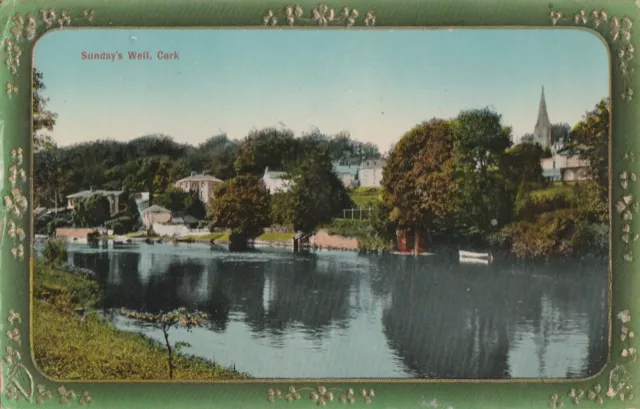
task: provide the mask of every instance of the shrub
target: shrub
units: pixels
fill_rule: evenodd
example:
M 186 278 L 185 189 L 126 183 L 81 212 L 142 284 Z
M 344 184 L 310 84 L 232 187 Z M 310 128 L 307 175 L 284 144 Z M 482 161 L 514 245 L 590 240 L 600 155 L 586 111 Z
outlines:
M 65 263 L 67 259 L 68 255 L 67 247 L 65 242 L 61 240 L 55 239 L 51 239 L 46 242 L 45 248 L 43 254 L 44 259 L 47 264 L 55 266 L 59 266 Z
M 110 220 L 104 224 L 106 228 L 114 230 L 114 234 L 125 234 L 135 230 L 136 224 L 135 220 L 128 216 L 123 216 Z
M 62 218 L 57 218 L 59 219 L 54 219 L 48 222 L 46 226 L 46 234 L 51 237 L 55 236 L 56 231 L 58 228 L 71 227 L 72 224 L 70 220 Z

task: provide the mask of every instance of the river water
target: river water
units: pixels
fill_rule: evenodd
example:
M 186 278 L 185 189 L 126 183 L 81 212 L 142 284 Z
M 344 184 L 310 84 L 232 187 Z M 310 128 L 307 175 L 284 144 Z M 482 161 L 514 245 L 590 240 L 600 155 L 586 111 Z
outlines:
M 196 244 L 137 244 L 100 248 L 75 243 L 69 246 L 69 263 L 94 270 L 105 293 L 101 305 L 105 312 L 119 307 L 155 313 L 181 307 L 200 310 L 211 315 L 207 327 L 170 332 L 172 342 L 189 342 L 185 353 L 205 357 L 259 378 L 438 378 L 478 379 L 586 377 L 599 371 L 607 360 L 608 292 L 607 260 L 559 261 L 542 263 L 498 262 L 487 265 L 460 264 L 458 260 L 439 256 L 363 255 L 347 252 L 292 253 L 290 249 L 263 249 L 235 254 L 222 247 Z M 123 330 L 141 332 L 154 339 L 163 340 L 161 333 L 112 314 L 113 322 Z

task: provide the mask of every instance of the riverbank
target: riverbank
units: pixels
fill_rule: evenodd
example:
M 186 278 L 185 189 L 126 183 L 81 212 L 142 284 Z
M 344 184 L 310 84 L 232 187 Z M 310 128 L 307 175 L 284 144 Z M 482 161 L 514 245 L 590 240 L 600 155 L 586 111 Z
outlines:
M 43 373 L 56 379 L 73 380 L 169 380 L 167 351 L 164 346 L 139 334 L 121 331 L 91 308 L 99 301 L 100 293 L 97 283 L 90 277 L 72 273 L 63 268 L 52 268 L 36 261 L 33 309 L 33 336 L 35 361 Z M 173 380 L 239 379 L 250 377 L 232 368 L 225 368 L 208 359 L 178 354 L 173 358 Z M 84 320 L 78 309 L 88 307 Z

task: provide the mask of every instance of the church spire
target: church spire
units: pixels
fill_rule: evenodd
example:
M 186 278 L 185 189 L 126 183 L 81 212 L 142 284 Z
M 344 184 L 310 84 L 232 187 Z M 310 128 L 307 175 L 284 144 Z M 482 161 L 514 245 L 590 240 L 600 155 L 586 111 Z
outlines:
M 540 144 L 543 148 L 550 147 L 552 143 L 551 138 L 551 126 L 546 105 L 544 90 L 544 85 L 542 89 L 538 115 L 537 121 L 535 126 L 534 135 L 534 141 Z

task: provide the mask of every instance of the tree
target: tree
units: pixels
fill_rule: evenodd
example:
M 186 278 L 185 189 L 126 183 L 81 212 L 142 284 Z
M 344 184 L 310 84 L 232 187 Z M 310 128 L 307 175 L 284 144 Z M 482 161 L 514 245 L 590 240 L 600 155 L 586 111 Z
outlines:
M 539 183 L 544 181 L 541 163 L 540 161 L 544 153 L 540 145 L 531 143 L 521 143 L 510 148 L 506 151 L 505 162 L 507 177 L 512 185 L 519 185 L 523 183 L 529 185 Z
M 169 378 L 173 379 L 174 366 L 173 363 L 173 357 L 174 349 L 177 353 L 181 349 L 190 346 L 187 342 L 177 342 L 172 346 L 169 339 L 169 331 L 172 329 L 184 328 L 189 331 L 196 327 L 202 327 L 208 318 L 207 314 L 197 311 L 193 312 L 189 312 L 184 308 L 180 308 L 170 312 L 157 314 L 132 311 L 125 309 L 120 309 L 120 314 L 126 317 L 161 330 L 163 334 L 168 355 L 167 359 L 169 374 Z
M 111 206 L 109 200 L 104 195 L 95 195 L 88 198 L 80 200 L 76 207 L 73 217 L 73 223 L 75 227 L 95 227 L 102 226 L 110 218 L 111 212 Z
M 289 190 L 286 194 L 287 219 L 291 221 L 294 229 L 306 233 L 310 233 L 319 225 L 330 221 L 344 209 L 352 206 L 351 200 L 342 182 L 335 173 L 329 155 L 321 150 L 313 150 L 299 160 L 286 177 L 290 184 Z
M 185 211 L 187 201 L 189 197 L 189 193 L 182 190 L 174 186 L 170 186 L 162 193 L 156 197 L 155 203 L 160 206 L 175 212 Z
M 403 229 L 419 228 L 431 233 L 445 231 L 455 210 L 455 201 L 457 186 L 454 179 L 453 134 L 452 122 L 435 119 L 415 127 L 403 135 L 388 156 L 383 172 L 384 202 L 389 211 L 390 220 Z
M 43 134 L 42 130 L 52 131 L 56 123 L 57 114 L 52 112 L 47 109 L 47 104 L 50 100 L 42 95 L 46 87 L 43 80 L 43 74 L 34 68 L 32 73 L 33 77 L 33 96 L 32 100 L 33 132 L 34 151 L 47 150 L 55 148 L 55 144 L 50 135 Z
M 270 201 L 269 193 L 258 178 L 254 176 L 238 176 L 223 183 L 217 188 L 213 198 L 209 201 L 209 216 L 214 226 L 233 229 L 241 233 L 249 238 L 257 236 L 261 230 L 270 224 L 269 216 L 270 212 L 269 200 Z
M 601 100 L 592 111 L 586 113 L 585 117 L 575 126 L 571 134 L 570 142 L 567 147 L 569 152 L 578 154 L 589 162 L 588 171 L 589 177 L 596 182 L 600 187 L 600 196 L 603 203 L 608 203 L 609 173 L 609 163 L 610 113 L 610 100 L 607 98 Z
M 458 198 L 458 216 L 463 228 L 468 229 L 468 233 L 474 235 L 478 234 L 482 235 L 493 229 L 510 221 L 513 211 L 513 206 L 516 192 L 509 188 L 503 169 L 505 157 L 505 150 L 512 145 L 510 128 L 501 126 L 501 116 L 492 110 L 486 108 L 476 110 L 464 111 L 456 118 L 454 129 L 454 150 L 456 174 L 460 185 L 460 194 Z
M 552 143 L 557 143 L 563 140 L 565 144 L 569 141 L 571 130 L 571 126 L 567 123 L 560 123 L 556 124 L 551 124 L 551 133 Z
M 284 170 L 294 163 L 299 155 L 299 144 L 292 131 L 273 128 L 268 128 L 258 131 L 252 131 L 242 143 L 235 164 L 235 169 L 238 174 L 243 174 L 262 175 L 267 167 L 276 170 Z
M 206 205 L 201 201 L 198 191 L 190 191 L 187 196 L 184 205 L 184 212 L 189 215 L 199 220 L 202 220 L 206 218 Z

